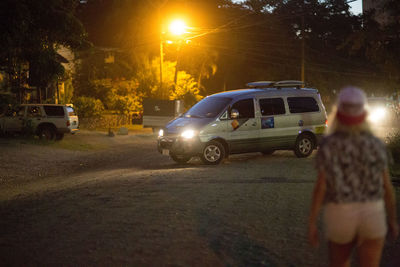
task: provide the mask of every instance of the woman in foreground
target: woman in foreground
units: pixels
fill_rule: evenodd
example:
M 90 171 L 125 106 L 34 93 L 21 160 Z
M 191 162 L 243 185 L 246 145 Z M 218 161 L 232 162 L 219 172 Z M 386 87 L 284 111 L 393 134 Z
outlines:
M 350 266 L 351 251 L 356 247 L 360 266 L 379 266 L 385 237 L 388 230 L 393 239 L 397 238 L 399 230 L 396 214 L 395 198 L 388 171 L 388 159 L 384 143 L 372 134 L 367 122 L 366 97 L 363 91 L 357 88 L 350 87 L 342 90 L 339 94 L 336 113 L 329 130 L 329 134 L 323 140 L 317 153 L 316 164 L 318 175 L 314 190 L 309 221 L 309 241 L 313 247 L 318 246 L 318 239 L 317 220 L 320 209 L 324 205 L 323 221 L 330 254 L 330 266 Z

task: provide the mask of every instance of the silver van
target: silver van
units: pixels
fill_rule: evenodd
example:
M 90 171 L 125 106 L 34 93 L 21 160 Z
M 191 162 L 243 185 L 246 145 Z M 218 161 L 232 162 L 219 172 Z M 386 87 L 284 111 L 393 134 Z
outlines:
M 325 109 L 317 89 L 302 88 L 303 82 L 297 81 L 263 82 L 247 83 L 248 89 L 227 91 L 211 95 L 200 101 L 181 116 L 171 121 L 159 132 L 158 141 L 158 151 L 164 155 L 168 155 L 175 161 L 179 163 L 185 163 L 195 156 L 199 156 L 205 164 L 218 164 L 230 154 L 253 152 L 261 152 L 265 154 L 270 154 L 277 150 L 293 150 L 297 157 L 308 157 L 316 147 L 327 126 L 327 118 Z

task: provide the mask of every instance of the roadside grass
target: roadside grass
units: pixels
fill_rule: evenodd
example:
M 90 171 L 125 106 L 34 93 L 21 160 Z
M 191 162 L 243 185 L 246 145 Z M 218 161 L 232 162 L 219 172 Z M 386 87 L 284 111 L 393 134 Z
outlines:
M 109 140 L 109 131 L 110 129 L 115 136 L 118 136 L 118 132 L 121 127 L 124 127 L 128 129 L 128 135 L 135 134 L 152 137 L 152 128 L 145 128 L 141 125 L 123 125 L 118 127 L 107 128 L 89 129 L 81 128 L 81 131 L 75 135 L 65 134 L 63 139 L 59 141 L 53 141 L 41 140 L 36 136 L 31 134 L 26 135 L 6 136 L 0 138 L 0 145 L 15 146 L 22 144 L 32 145 L 40 147 L 49 147 L 59 149 L 63 149 L 75 151 L 93 151 L 106 149 L 111 146 Z
M 86 142 L 79 138 L 75 138 L 75 136 L 67 137 L 62 140 L 58 141 L 49 141 L 40 139 L 36 136 L 24 136 L 20 135 L 22 136 L 17 136 L 5 138 L 1 138 L 0 143 L 4 145 L 13 146 L 17 146 L 21 144 L 32 145 L 40 147 L 50 147 L 54 148 L 70 150 L 75 151 L 84 151 L 99 150 L 107 148 L 107 145 L 100 143 L 95 144 Z
M 131 133 L 152 133 L 152 129 L 150 128 L 144 128 L 143 125 L 139 125 L 125 124 L 127 125 L 123 125 L 116 127 L 98 128 L 100 127 L 95 128 L 94 131 L 95 131 L 104 132 L 109 132 L 109 130 L 110 130 L 116 134 L 120 128 L 124 127 L 124 128 L 128 129 L 128 132 Z M 82 129 L 90 131 L 93 131 L 92 129 L 86 129 L 83 127 Z
M 80 129 L 90 131 L 107 132 L 110 130 L 114 132 L 118 132 L 118 128 L 119 129 L 123 127 L 128 129 L 129 133 L 142 132 L 149 132 L 149 133 L 153 130 L 150 128 L 143 128 L 143 125 L 139 124 L 126 124 L 118 126 L 104 127 L 97 127 L 95 128 L 87 127 L 86 128 L 84 124 L 80 124 Z
M 51 146 L 55 148 L 77 151 L 86 151 L 99 150 L 106 149 L 108 146 L 102 143 L 98 143 L 94 144 L 90 143 L 85 143 L 78 139 L 74 139 L 73 138 L 66 140 L 66 139 L 59 141 L 54 141 L 46 142 Z

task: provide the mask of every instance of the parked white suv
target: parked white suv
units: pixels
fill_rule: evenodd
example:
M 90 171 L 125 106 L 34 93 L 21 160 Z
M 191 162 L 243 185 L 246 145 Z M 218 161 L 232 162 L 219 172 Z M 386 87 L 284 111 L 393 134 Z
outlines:
M 30 132 L 38 135 L 41 139 L 52 140 L 61 140 L 64 136 L 65 133 L 71 133 L 73 134 L 79 131 L 79 122 L 78 117 L 71 105 L 45 104 L 23 104 L 14 109 L 8 109 L 4 115 L 0 117 L 0 132 L 5 133 L 24 133 L 24 131 Z

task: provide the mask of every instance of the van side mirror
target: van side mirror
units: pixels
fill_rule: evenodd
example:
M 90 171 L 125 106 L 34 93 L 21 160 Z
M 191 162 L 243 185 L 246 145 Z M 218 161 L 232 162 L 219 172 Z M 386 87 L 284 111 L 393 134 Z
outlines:
M 231 112 L 230 116 L 232 120 L 233 119 L 238 119 L 239 117 L 239 111 L 236 109 L 232 109 Z

